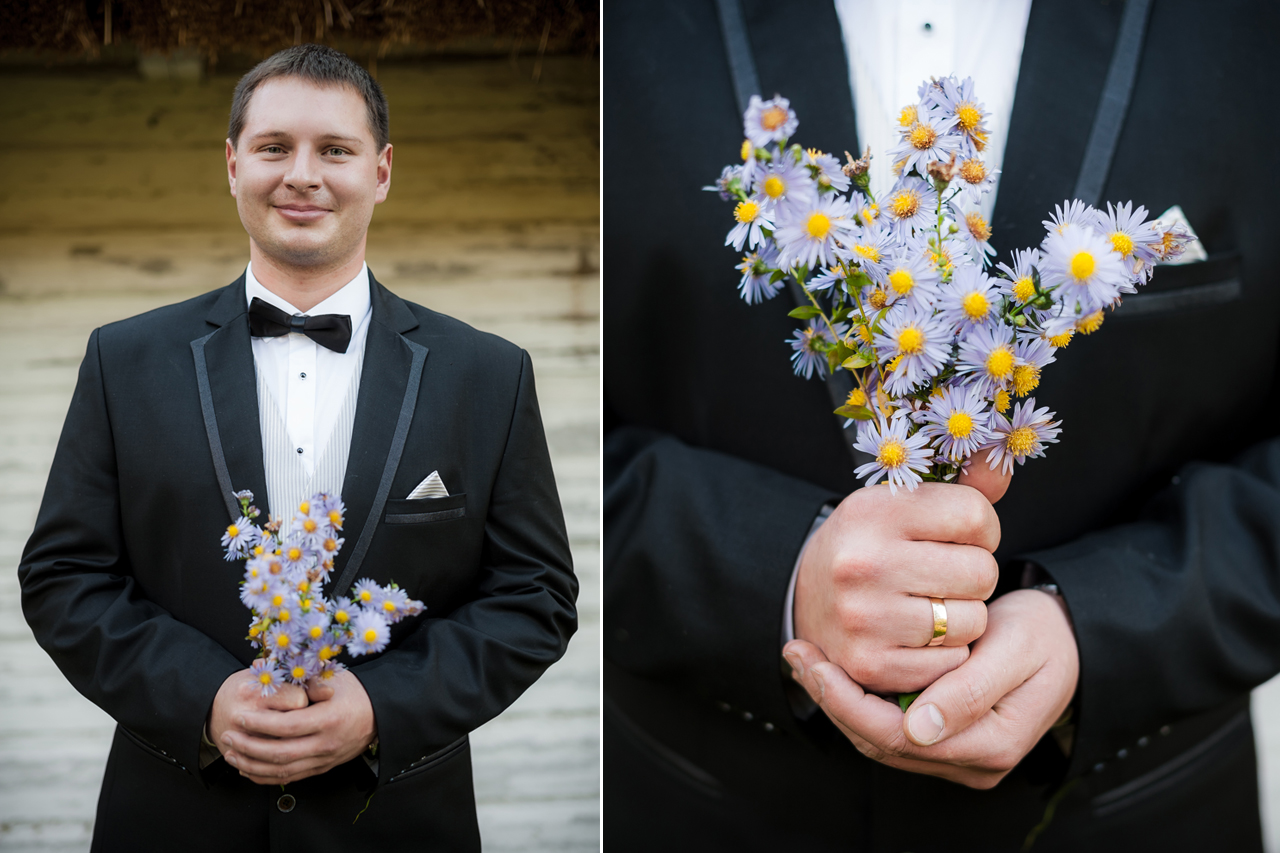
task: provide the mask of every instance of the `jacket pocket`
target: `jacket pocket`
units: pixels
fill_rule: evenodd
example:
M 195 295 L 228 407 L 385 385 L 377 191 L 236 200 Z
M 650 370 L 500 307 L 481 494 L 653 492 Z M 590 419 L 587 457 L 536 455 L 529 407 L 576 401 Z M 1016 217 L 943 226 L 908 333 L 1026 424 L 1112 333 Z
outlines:
M 124 736 L 145 753 L 174 767 L 185 771 L 187 769 L 175 759 L 162 750 L 132 732 L 123 725 L 118 725 L 118 729 Z
M 388 524 L 413 524 L 446 521 L 465 517 L 466 493 L 461 493 L 440 498 L 425 498 L 410 500 L 405 499 L 387 500 L 383 521 Z
M 1114 314 L 1117 318 L 1161 313 L 1186 309 L 1200 309 L 1237 300 L 1242 294 L 1239 252 L 1218 253 L 1203 261 L 1181 265 L 1158 265 L 1150 283 L 1139 287 L 1137 294 L 1125 296 L 1121 305 Z
M 469 745 L 468 736 L 464 735 L 460 739 L 437 751 L 429 754 L 412 763 L 404 770 L 389 779 L 388 784 L 404 780 L 423 773 L 442 764 L 467 749 Z

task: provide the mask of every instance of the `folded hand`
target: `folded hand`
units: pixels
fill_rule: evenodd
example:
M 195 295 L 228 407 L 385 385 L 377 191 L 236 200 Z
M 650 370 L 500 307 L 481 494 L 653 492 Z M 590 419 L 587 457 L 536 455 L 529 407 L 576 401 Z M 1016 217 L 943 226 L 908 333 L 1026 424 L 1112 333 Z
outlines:
M 1025 756 L 1068 707 L 1078 679 L 1078 651 L 1065 607 L 1058 597 L 1036 590 L 1023 590 L 1004 595 L 989 606 L 986 630 L 965 662 L 930 685 L 904 715 L 897 704 L 867 692 L 811 642 L 793 641 L 783 650 L 795 678 L 862 754 L 894 768 L 936 776 L 979 789 L 992 788 Z

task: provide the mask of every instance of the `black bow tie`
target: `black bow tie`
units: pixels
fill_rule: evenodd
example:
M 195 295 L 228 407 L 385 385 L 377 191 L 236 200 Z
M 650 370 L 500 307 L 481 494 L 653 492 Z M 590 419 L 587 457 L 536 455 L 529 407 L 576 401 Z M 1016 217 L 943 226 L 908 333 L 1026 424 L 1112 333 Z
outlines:
M 258 297 L 254 297 L 249 308 L 249 322 L 251 335 L 255 337 L 277 337 L 293 332 L 303 334 L 318 344 L 338 353 L 345 353 L 350 343 L 352 328 L 350 316 L 334 314 L 311 316 L 300 314 L 290 315 Z

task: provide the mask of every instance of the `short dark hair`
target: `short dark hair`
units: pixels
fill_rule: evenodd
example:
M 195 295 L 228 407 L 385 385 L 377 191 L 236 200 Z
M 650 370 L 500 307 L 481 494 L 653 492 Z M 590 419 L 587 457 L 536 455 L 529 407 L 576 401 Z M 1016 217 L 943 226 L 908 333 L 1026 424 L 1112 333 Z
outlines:
M 354 88 L 366 103 L 369 126 L 379 153 L 389 142 L 389 110 L 383 91 L 366 70 L 345 54 L 327 46 L 315 44 L 303 44 L 279 51 L 261 62 L 241 78 L 234 92 L 229 122 L 228 137 L 234 147 L 238 146 L 238 138 L 243 130 L 249 102 L 256 88 L 268 80 L 279 77 L 298 77 L 321 86 L 344 85 Z

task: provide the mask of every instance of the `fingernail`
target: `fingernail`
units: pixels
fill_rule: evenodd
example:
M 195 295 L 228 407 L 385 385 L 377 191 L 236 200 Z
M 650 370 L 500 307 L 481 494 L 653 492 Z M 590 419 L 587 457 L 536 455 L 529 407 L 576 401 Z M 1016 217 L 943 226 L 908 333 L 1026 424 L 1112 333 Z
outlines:
M 232 746 L 232 740 L 229 733 L 226 733 L 221 739 L 222 743 L 227 744 L 225 745 Z
M 918 742 L 925 745 L 929 745 L 935 742 L 940 736 L 944 727 L 944 719 L 937 707 L 932 704 L 927 704 L 912 711 L 908 720 L 909 729 L 913 738 Z
M 234 767 L 238 767 L 238 762 L 236 758 L 233 754 L 227 754 L 225 757 L 228 763 Z
M 805 674 L 805 669 L 801 657 L 797 654 L 789 652 L 784 652 L 784 658 L 792 668 L 794 675 L 798 678 L 803 678 Z
M 823 678 L 819 670 L 816 668 L 811 670 L 812 678 L 818 694 L 815 700 L 817 704 L 821 705 L 825 696 L 825 686 Z

